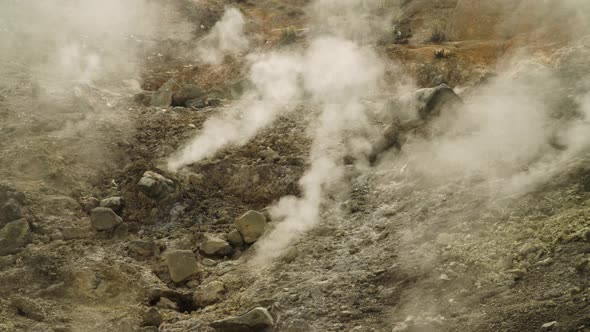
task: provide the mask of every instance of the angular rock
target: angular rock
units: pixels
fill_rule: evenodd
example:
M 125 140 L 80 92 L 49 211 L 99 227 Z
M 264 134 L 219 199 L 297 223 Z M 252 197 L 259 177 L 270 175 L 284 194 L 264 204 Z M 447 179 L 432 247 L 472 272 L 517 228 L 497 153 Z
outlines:
M 100 207 L 106 207 L 111 209 L 116 213 L 121 213 L 124 206 L 124 201 L 123 197 L 115 196 L 116 197 L 111 197 L 104 199 L 100 201 Z
M 205 235 L 205 239 L 200 244 L 200 250 L 209 255 L 226 255 L 230 253 L 233 249 L 231 245 L 227 241 L 214 237 L 210 235 Z
M 165 108 L 171 105 L 174 93 L 174 90 L 178 88 L 177 83 L 171 79 L 165 83 L 155 92 L 151 96 L 150 104 L 156 107 Z
M 158 245 L 153 241 L 136 240 L 129 243 L 128 248 L 130 251 L 140 256 L 146 257 L 155 256 L 159 255 L 160 249 Z
M 24 247 L 32 241 L 32 239 L 30 227 L 26 219 L 21 219 L 7 223 L 0 231 L 0 256 L 3 256 L 11 254 L 15 254 L 22 250 Z
M 144 194 L 149 197 L 153 199 L 162 199 L 167 197 L 175 192 L 175 186 L 173 181 L 166 178 L 159 174 L 150 171 L 146 171 L 143 175 L 138 184 L 139 190 Z
M 229 242 L 233 247 L 237 247 L 238 248 L 243 246 L 244 242 L 242 236 L 238 230 L 237 229 L 233 229 L 235 230 L 230 231 L 227 236 Z
M 92 226 L 96 229 L 100 231 L 109 230 L 114 228 L 118 225 L 122 223 L 122 220 L 112 209 L 104 207 L 96 207 L 91 212 L 91 220 Z
M 235 226 L 242 236 L 244 241 L 249 244 L 254 242 L 264 233 L 267 222 L 265 216 L 260 212 L 251 210 L 247 212 L 236 220 L 234 224 Z
M 205 285 L 200 286 L 195 292 L 193 297 L 196 304 L 201 307 L 205 307 L 212 304 L 216 303 L 222 300 L 225 292 L 225 288 L 223 283 L 219 281 L 213 281 Z
M 175 282 L 181 282 L 185 280 L 189 277 L 199 272 L 199 267 L 196 259 L 192 251 L 188 250 L 174 250 L 166 253 L 166 260 L 168 267 L 171 279 Z
M 153 308 L 150 308 L 144 313 L 142 322 L 142 326 L 152 326 L 159 327 L 161 324 L 163 319 L 158 309 L 151 307 Z
M 229 318 L 213 322 L 210 326 L 218 331 L 227 332 L 256 332 L 263 331 L 274 326 L 274 320 L 268 311 L 264 308 L 258 307 L 242 315 Z
M 196 85 L 192 84 L 184 84 L 179 91 L 174 94 L 172 102 L 172 106 L 183 106 L 189 107 L 187 104 L 188 101 L 193 100 L 199 98 L 203 96 L 205 92 L 201 88 Z

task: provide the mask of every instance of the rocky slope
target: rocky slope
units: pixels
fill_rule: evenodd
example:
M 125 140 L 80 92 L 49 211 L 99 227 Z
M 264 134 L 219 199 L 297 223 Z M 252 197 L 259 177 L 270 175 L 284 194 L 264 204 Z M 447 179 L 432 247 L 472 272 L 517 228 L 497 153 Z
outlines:
M 404 127 L 402 144 L 385 152 L 374 165 L 345 160 L 343 181 L 329 191 L 320 213 L 321 222 L 269 265 L 255 265 L 256 243 L 280 223 L 265 210 L 285 195 L 302 195 L 298 182 L 310 164 L 310 128 L 318 111 L 313 103 L 305 100 L 242 146 L 231 146 L 176 173 L 166 169 L 167 158 L 204 129 L 207 119 L 229 112 L 247 85 L 243 80 L 247 61 L 239 56 L 227 57 L 221 64 L 203 65 L 185 51 L 221 17 L 223 2 L 180 1 L 183 18 L 197 27 L 194 40 L 161 40 L 142 51 L 140 63 L 142 93 L 117 80 L 79 84 L 67 91 L 49 91 L 37 85 L 33 69 L 6 54 L 0 84 L 0 313 L 0 331 L 539 331 L 590 331 L 590 241 L 588 157 L 584 136 L 574 141 L 561 137 L 537 147 L 543 156 L 523 151 L 513 158 L 511 144 L 499 135 L 477 136 L 477 129 L 449 126 L 445 121 L 472 121 L 443 108 L 443 115 Z M 383 2 L 383 9 L 392 11 L 390 34 L 374 47 L 390 66 L 381 93 L 362 102 L 374 108 L 374 124 L 384 128 L 393 122 L 380 106 L 399 97 L 399 84 L 415 90 L 447 83 L 464 100 L 464 112 L 503 98 L 494 93 L 492 101 L 478 95 L 481 87 L 511 95 L 501 86 L 520 86 L 505 78 L 528 82 L 524 89 L 552 114 L 551 126 L 557 133 L 585 131 L 584 104 L 589 43 L 556 18 L 538 27 L 513 18 L 526 10 L 527 2 L 433 1 Z M 306 47 L 308 34 L 304 1 L 232 1 L 248 18 L 247 30 L 254 40 L 250 47 L 260 51 Z M 439 156 L 439 146 L 461 149 L 471 142 L 482 143 L 473 160 L 458 154 Z M 527 57 L 544 67 L 531 66 L 519 71 L 508 63 L 527 44 Z M 506 134 L 528 132 L 528 124 L 509 120 L 501 123 Z M 545 7 L 535 10 L 535 24 L 553 10 Z M 510 115 L 515 102 L 500 109 L 501 120 Z M 383 134 L 377 131 L 370 139 L 375 143 Z

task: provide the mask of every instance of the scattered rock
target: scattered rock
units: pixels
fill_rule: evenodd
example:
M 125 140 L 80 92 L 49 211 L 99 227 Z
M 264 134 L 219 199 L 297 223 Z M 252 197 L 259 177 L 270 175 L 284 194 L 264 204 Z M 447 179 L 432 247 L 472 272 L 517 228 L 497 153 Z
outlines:
M 200 244 L 200 250 L 209 255 L 226 255 L 230 253 L 233 249 L 231 245 L 227 241 L 214 237 L 210 235 L 205 235 L 205 239 Z
M 97 207 L 91 211 L 91 220 L 92 226 L 96 229 L 100 231 L 108 230 L 112 229 L 118 225 L 122 223 L 122 219 L 112 210 L 110 208 L 102 207 Z
M 174 250 L 166 253 L 166 260 L 168 267 L 171 279 L 175 282 L 180 282 L 185 280 L 189 277 L 199 272 L 199 267 L 196 259 L 192 251 L 188 250 Z
M 26 245 L 30 243 L 32 239 L 31 232 L 29 224 L 26 219 L 21 219 L 7 223 L 0 231 L 0 256 L 3 256 L 17 253 L 23 249 Z
M 233 229 L 235 230 L 230 231 L 227 236 L 229 243 L 234 247 L 238 248 L 243 246 L 244 242 L 242 236 L 238 230 L 237 229 Z
M 260 212 L 251 210 L 247 212 L 235 221 L 235 226 L 242 236 L 245 242 L 249 244 L 254 242 L 264 233 L 267 222 L 265 216 Z
M 163 319 L 158 309 L 151 307 L 153 308 L 150 308 L 144 313 L 142 322 L 142 326 L 152 326 L 159 327 L 161 324 Z
M 160 252 L 160 248 L 155 242 L 150 240 L 146 241 L 142 240 L 137 240 L 129 243 L 128 248 L 130 251 L 140 256 L 147 257 L 154 256 L 158 256 Z
M 172 104 L 172 99 L 174 94 L 174 90 L 178 88 L 177 83 L 171 79 L 165 83 L 155 92 L 151 95 L 150 102 L 151 105 L 156 107 L 165 108 Z
M 175 192 L 175 186 L 173 181 L 166 178 L 159 174 L 150 171 L 146 171 L 143 175 L 138 184 L 140 191 L 147 196 L 153 199 L 162 199 Z
M 116 197 L 111 197 L 104 199 L 100 201 L 100 207 L 106 207 L 111 209 L 117 214 L 121 213 L 124 206 L 124 201 L 123 197 L 115 196 Z
M 263 331 L 274 326 L 274 320 L 270 314 L 265 308 L 260 307 L 251 310 L 245 314 L 213 322 L 211 325 L 214 329 L 224 332 L 250 332 Z
M 183 106 L 190 107 L 187 102 L 194 100 L 203 96 L 204 92 L 201 88 L 196 85 L 192 84 L 184 84 L 178 92 L 175 93 L 172 99 L 172 106 Z
M 194 296 L 195 303 L 201 307 L 205 307 L 212 304 L 216 303 L 222 300 L 225 292 L 225 288 L 223 283 L 219 281 L 213 281 L 209 283 L 201 286 L 195 291 Z
M 12 306 L 17 310 L 18 314 L 29 318 L 37 321 L 41 321 L 45 320 L 46 314 L 44 311 L 43 307 L 39 305 L 34 301 L 30 299 L 22 297 L 18 297 L 12 300 Z

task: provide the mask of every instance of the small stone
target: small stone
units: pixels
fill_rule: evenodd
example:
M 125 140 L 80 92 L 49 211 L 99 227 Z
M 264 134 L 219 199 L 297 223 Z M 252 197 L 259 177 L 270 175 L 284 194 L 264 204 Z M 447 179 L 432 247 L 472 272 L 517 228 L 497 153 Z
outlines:
M 91 211 L 91 222 L 93 227 L 100 231 L 108 230 L 112 229 L 118 225 L 123 221 L 114 211 L 109 208 L 101 207 L 97 207 Z
M 553 322 L 544 323 L 541 327 L 542 330 L 550 330 L 554 328 L 557 325 L 557 321 L 551 321 Z
M 11 254 L 15 254 L 19 252 L 28 244 L 32 241 L 31 231 L 29 224 L 26 219 L 21 219 L 7 223 L 0 231 L 0 256 L 3 256 Z
M 165 198 L 171 194 L 175 192 L 175 186 L 173 181 L 166 178 L 159 174 L 150 171 L 146 171 L 143 175 L 138 184 L 139 190 L 144 194 L 149 197 L 153 199 L 161 199 Z
M 274 326 L 274 320 L 266 308 L 259 307 L 249 311 L 245 314 L 228 318 L 211 323 L 211 326 L 218 331 L 227 332 L 242 332 L 263 331 L 263 330 Z
M 215 260 L 209 258 L 205 258 L 202 260 L 202 264 L 208 267 L 212 267 L 218 264 L 217 263 Z
M 260 157 L 266 160 L 267 161 L 275 161 L 280 159 L 280 155 L 272 149 L 268 148 L 264 150 L 263 150 L 259 153 Z
M 122 210 L 124 206 L 124 200 L 122 197 L 116 196 L 115 197 L 111 197 L 104 199 L 100 201 L 100 207 L 106 207 L 112 209 L 115 213 L 119 214 Z
M 189 277 L 199 272 L 199 268 L 198 263 L 192 251 L 188 250 L 174 250 L 166 253 L 166 260 L 168 267 L 171 279 L 175 282 L 180 282 L 185 280 Z
M 162 316 L 159 311 L 158 309 L 152 307 L 145 312 L 143 316 L 142 326 L 153 326 L 157 327 L 161 325 L 162 321 Z
M 227 241 L 214 237 L 210 235 L 205 235 L 205 240 L 200 243 L 200 250 L 209 255 L 226 255 L 230 253 L 233 249 Z
M 201 307 L 205 307 L 212 304 L 216 303 L 222 300 L 225 292 L 225 288 L 223 283 L 219 281 L 213 281 L 205 285 L 199 286 L 199 288 L 195 291 L 194 296 L 195 303 Z
M 155 242 L 150 240 L 146 241 L 142 240 L 137 240 L 129 243 L 128 248 L 130 251 L 140 256 L 146 257 L 155 256 L 159 255 L 160 251 L 159 246 Z
M 46 315 L 44 311 L 42 306 L 39 305 L 34 301 L 28 298 L 18 297 L 12 300 L 12 306 L 22 315 L 29 318 L 37 321 L 41 321 L 45 320 Z
M 249 244 L 255 242 L 264 233 L 266 226 L 266 219 L 264 215 L 260 212 L 251 210 L 247 212 L 236 220 L 234 224 L 237 229 L 241 234 L 245 242 Z
M 237 229 L 233 229 L 235 230 L 230 231 L 227 236 L 229 243 L 234 247 L 238 248 L 243 246 L 244 242 L 242 236 L 238 230 Z
M 290 247 L 283 256 L 282 258 L 283 262 L 287 263 L 291 263 L 292 262 L 297 258 L 299 254 L 299 250 L 298 249 L 294 247 Z

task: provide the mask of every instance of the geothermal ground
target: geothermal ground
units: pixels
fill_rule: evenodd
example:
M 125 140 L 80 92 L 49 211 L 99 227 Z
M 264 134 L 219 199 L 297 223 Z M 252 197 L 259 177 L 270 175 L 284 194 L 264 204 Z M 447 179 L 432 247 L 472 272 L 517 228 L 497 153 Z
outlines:
M 319 0 L 208 1 L 172 0 L 105 1 L 98 7 L 73 1 L 5 1 L 0 10 L 0 331 L 204 331 L 311 331 L 590 331 L 590 59 L 590 7 L 582 1 L 424 0 L 387 1 Z

